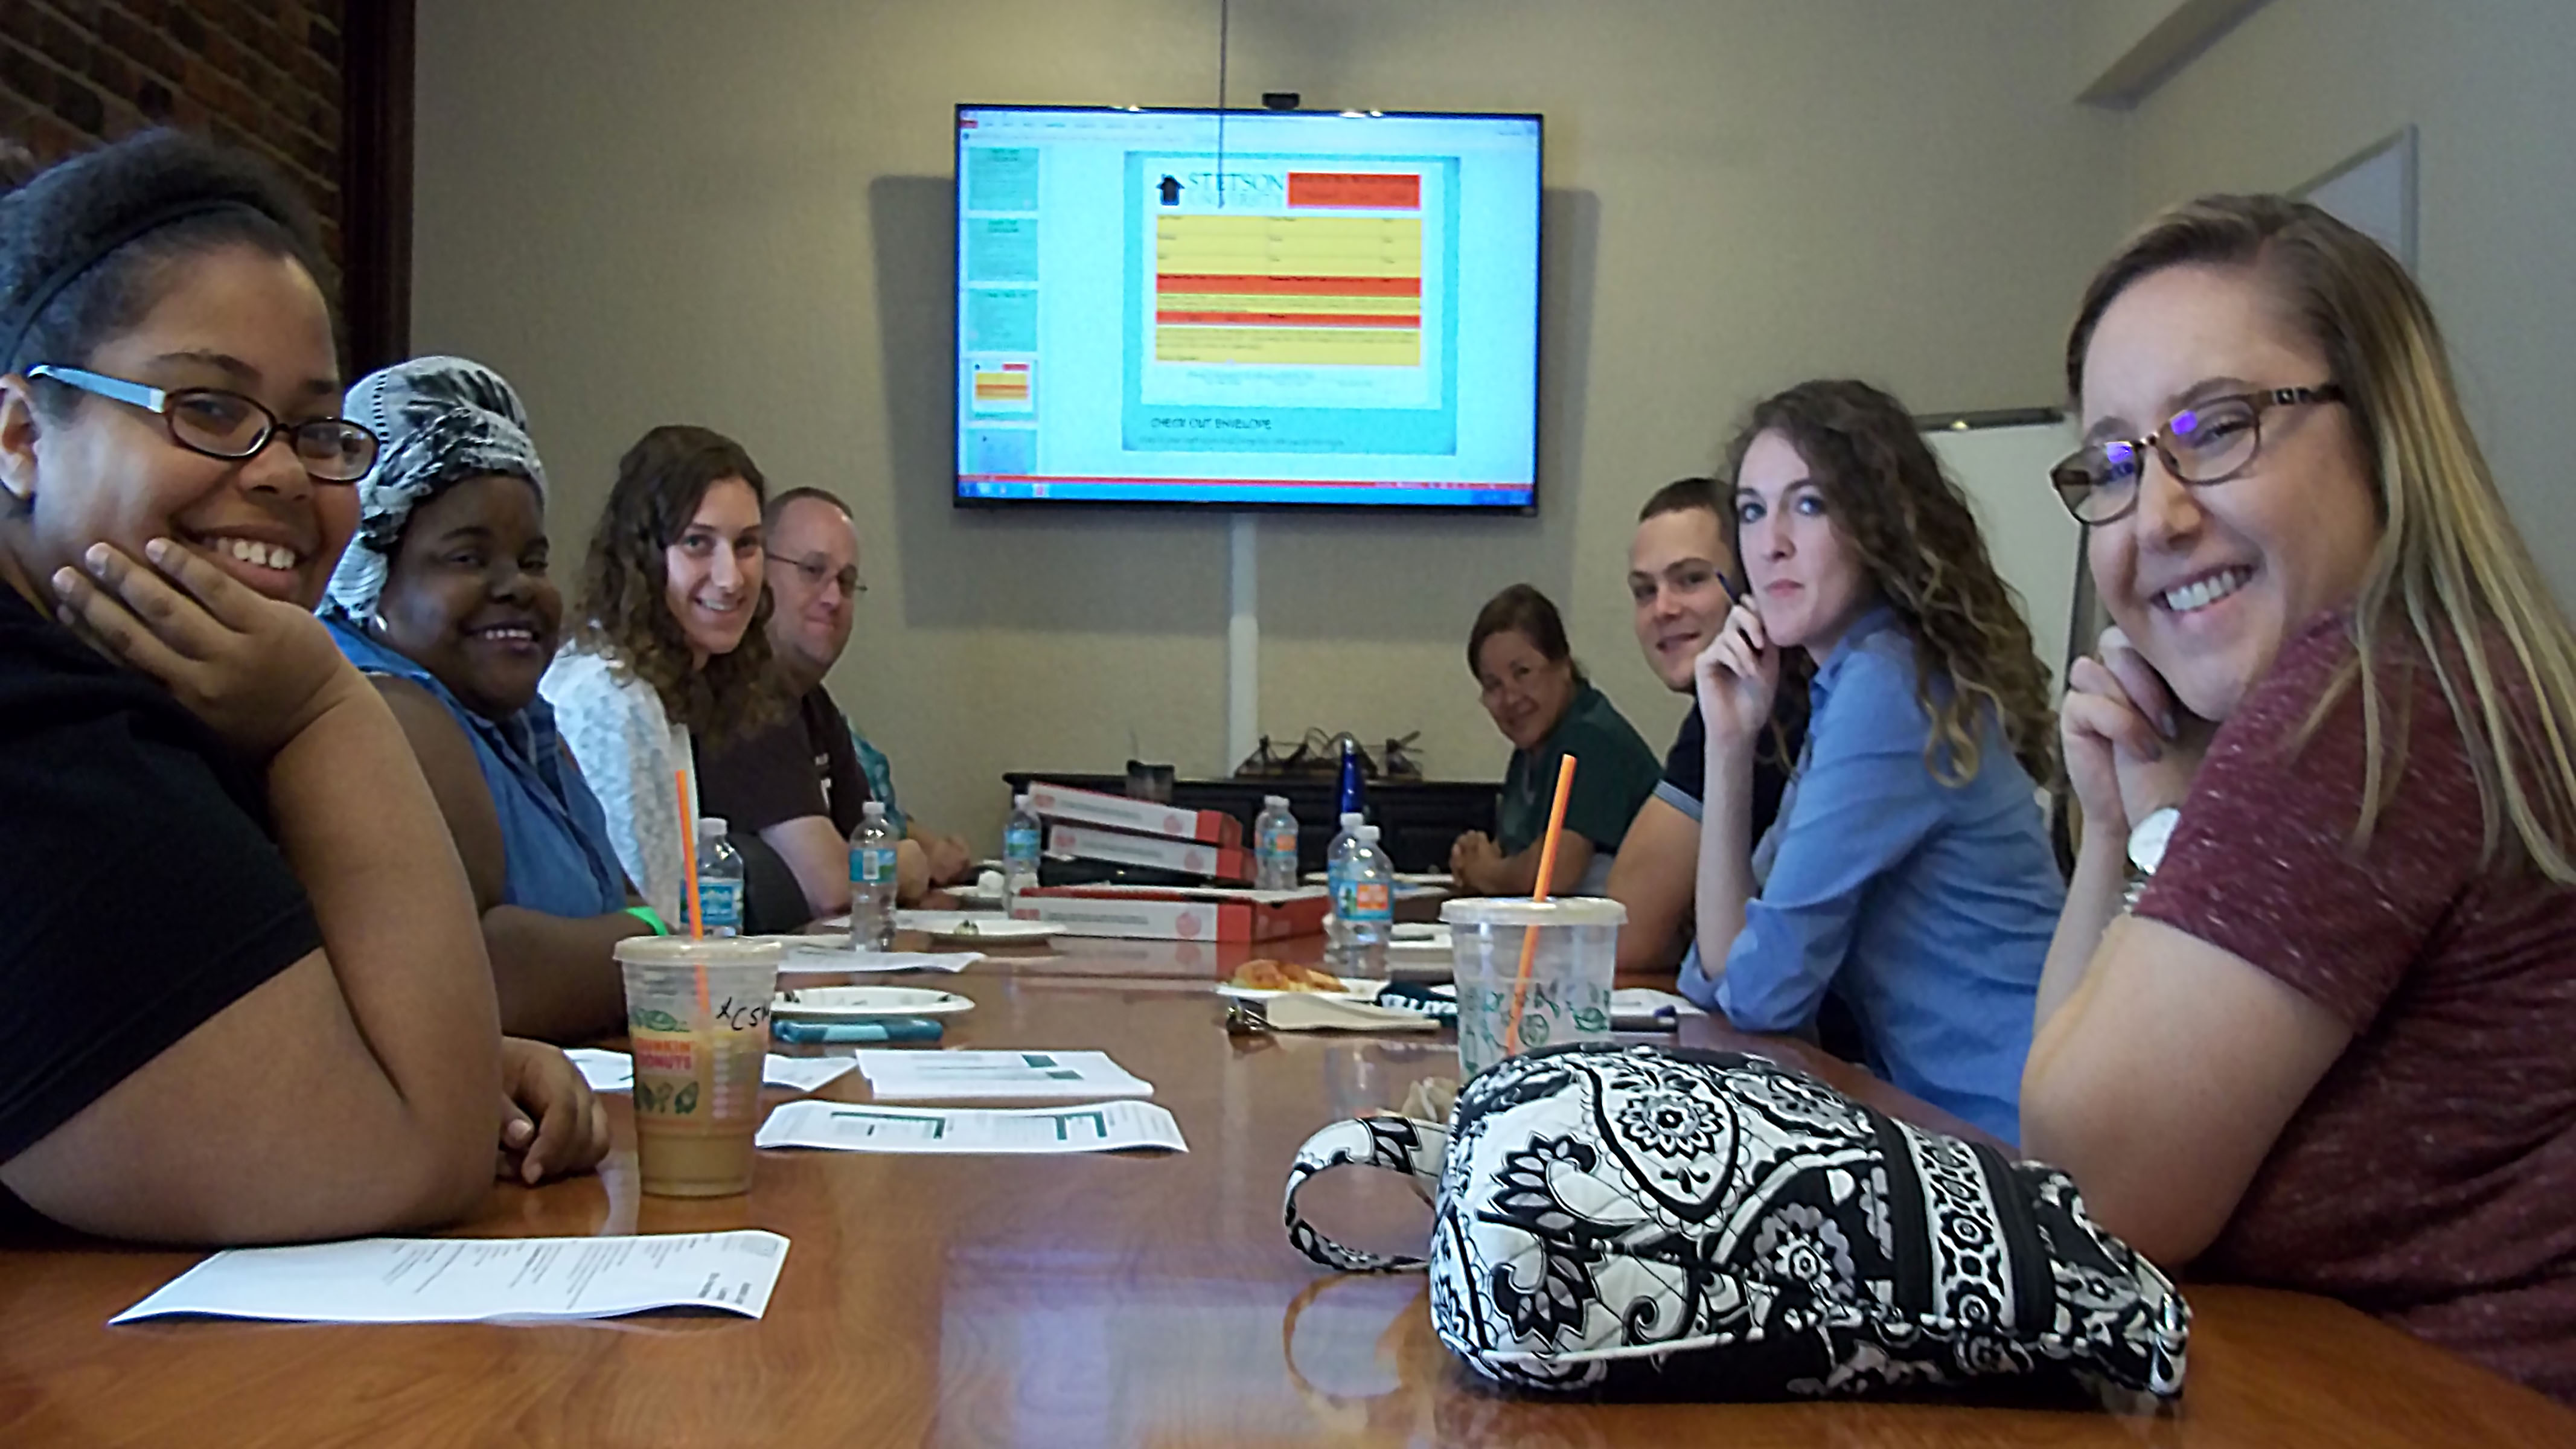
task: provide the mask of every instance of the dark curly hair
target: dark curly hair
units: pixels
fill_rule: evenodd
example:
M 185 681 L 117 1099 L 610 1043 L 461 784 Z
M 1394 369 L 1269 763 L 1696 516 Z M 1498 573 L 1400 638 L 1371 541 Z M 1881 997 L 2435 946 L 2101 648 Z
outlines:
M 653 686 L 672 719 L 697 734 L 708 748 L 722 748 L 783 714 L 789 702 L 785 683 L 774 667 L 766 626 L 772 605 L 763 588 L 740 646 L 695 668 L 689 643 L 666 602 L 666 550 L 678 542 L 712 484 L 739 477 L 765 504 L 766 480 L 741 445 L 714 430 L 688 425 L 663 425 L 649 431 L 627 451 L 585 559 L 575 630 L 576 642 L 617 659 L 628 671 Z
M 2016 593 L 1996 573 L 1966 494 L 1945 474 L 1908 413 L 1893 396 L 1856 380 L 1811 380 L 1759 402 L 1727 447 L 1723 478 L 1737 480 L 1747 449 L 1763 433 L 1778 433 L 1793 445 L 1828 502 L 1835 532 L 1857 553 L 1878 593 L 1895 609 L 1916 647 L 1916 700 L 1933 723 L 1923 754 L 1935 778 L 1954 785 L 1972 781 L 1980 766 L 1979 717 L 1991 707 L 2014 756 L 2037 783 L 2055 779 L 2055 736 L 2047 670 L 2039 660 Z M 1741 511 L 1727 510 L 1729 542 L 1740 550 Z
M 84 366 L 102 343 L 136 324 L 176 282 L 179 262 L 223 247 L 242 244 L 298 263 L 320 276 L 315 222 L 299 196 L 271 167 L 248 155 L 178 131 L 153 129 L 87 152 L 35 173 L 0 199 L 0 350 L 0 374 L 39 364 Z M 68 416 L 84 395 L 64 385 L 38 387 L 35 397 L 50 417 Z

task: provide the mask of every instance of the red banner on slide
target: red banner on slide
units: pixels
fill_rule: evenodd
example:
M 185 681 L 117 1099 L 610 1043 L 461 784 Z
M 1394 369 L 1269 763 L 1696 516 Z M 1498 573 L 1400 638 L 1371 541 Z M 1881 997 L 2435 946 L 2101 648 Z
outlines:
M 1293 207 L 1419 210 L 1420 176 L 1413 173 L 1338 173 L 1290 171 L 1287 178 L 1287 201 Z

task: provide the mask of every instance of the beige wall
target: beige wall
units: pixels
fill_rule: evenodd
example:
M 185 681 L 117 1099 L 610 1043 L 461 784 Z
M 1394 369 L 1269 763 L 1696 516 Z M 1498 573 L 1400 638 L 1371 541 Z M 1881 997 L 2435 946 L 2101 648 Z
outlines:
M 741 436 L 777 485 L 832 485 L 857 505 L 873 589 L 834 689 L 896 759 L 907 804 L 991 839 L 1004 768 L 1115 769 L 1134 747 L 1192 772 L 1223 769 L 1225 523 L 1159 514 L 961 515 L 947 504 L 950 105 L 960 100 L 1207 105 L 1215 96 L 1216 4 L 1170 0 L 742 0 L 441 0 L 421 12 L 414 345 L 482 357 L 524 387 L 557 486 L 553 523 L 565 556 L 577 556 L 620 448 L 656 421 L 699 420 Z M 1655 485 L 1707 466 L 1730 416 L 1761 391 L 1821 372 L 1872 375 L 1924 410 L 2049 402 L 2058 332 L 2082 280 L 2133 214 L 2123 116 L 2073 106 L 2066 83 L 2081 41 L 2073 9 L 2003 0 L 1894 5 L 1875 0 L 1242 0 L 1233 7 L 1233 96 L 1296 88 L 1311 105 L 1544 111 L 1550 119 L 1542 510 L 1536 520 L 1262 519 L 1262 727 L 1285 738 L 1319 723 L 1377 737 L 1420 727 L 1434 775 L 1497 778 L 1507 749 L 1478 709 L 1461 651 L 1474 608 L 1498 586 L 1527 578 L 1566 607 L 1579 656 L 1659 749 L 1680 711 L 1637 658 L 1621 576 L 1634 508 Z
M 2576 110 L 2566 78 L 2576 67 L 2576 7 L 2565 0 L 2486 0 L 2437 6 L 2414 0 L 2271 0 L 2152 95 L 2133 114 L 2137 212 L 2208 190 L 2276 190 L 2300 186 L 2409 123 L 2419 127 L 2417 273 L 2444 325 L 2470 410 L 2506 498 L 2563 601 L 2576 586 L 2576 503 L 2566 438 L 2571 386 L 2576 386 Z

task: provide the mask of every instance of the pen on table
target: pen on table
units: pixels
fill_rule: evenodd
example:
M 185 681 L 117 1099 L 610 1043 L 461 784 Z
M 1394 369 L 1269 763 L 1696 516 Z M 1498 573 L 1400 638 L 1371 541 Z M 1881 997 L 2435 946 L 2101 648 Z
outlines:
M 1678 1031 L 1678 1014 L 1671 1005 L 1661 1005 L 1648 1012 L 1615 1012 L 1612 1017 L 1611 1029 L 1615 1032 L 1640 1033 L 1673 1033 Z
M 773 1032 L 779 1041 L 795 1044 L 860 1044 L 940 1041 L 945 1029 L 936 1018 L 888 1017 L 862 1022 L 813 1022 L 778 1020 L 772 1022 Z

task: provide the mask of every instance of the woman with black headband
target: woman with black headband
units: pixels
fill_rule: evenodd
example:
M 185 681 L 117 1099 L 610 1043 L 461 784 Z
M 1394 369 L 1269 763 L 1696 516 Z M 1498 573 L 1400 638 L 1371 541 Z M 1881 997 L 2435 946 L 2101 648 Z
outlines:
M 431 795 L 395 720 L 310 613 L 357 518 L 352 483 L 374 460 L 376 436 L 343 418 L 330 312 L 312 273 L 311 221 L 271 173 L 206 143 L 158 132 L 66 161 L 0 200 L 0 810 L 0 866 L 14 893 L 0 940 L 0 1202 L 96 1234 L 204 1244 L 331 1237 L 432 1225 L 474 1209 L 493 1173 L 495 1134 L 528 1174 L 596 1160 L 596 1109 L 559 1051 L 503 1041 L 471 897 Z M 545 1121 L 538 1129 L 497 1099 L 511 1087 Z

